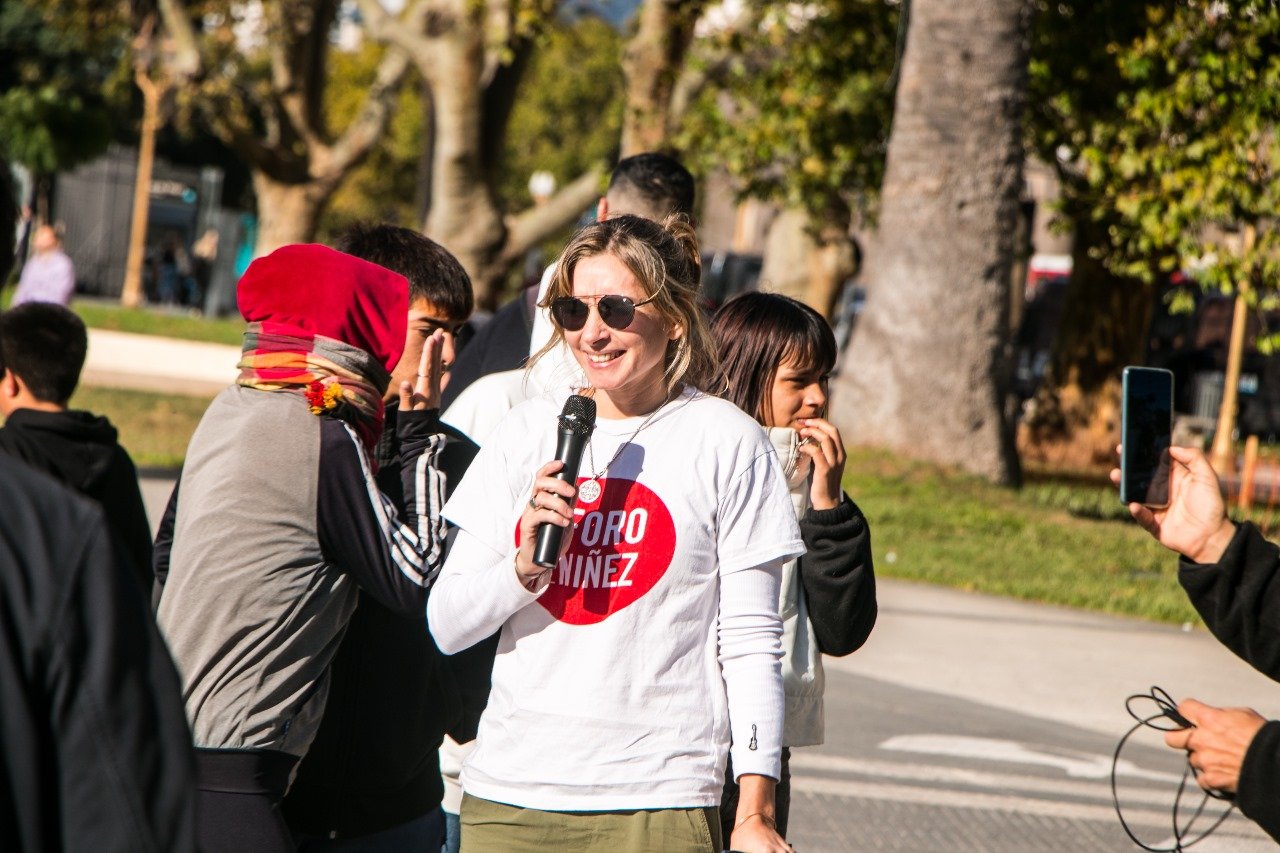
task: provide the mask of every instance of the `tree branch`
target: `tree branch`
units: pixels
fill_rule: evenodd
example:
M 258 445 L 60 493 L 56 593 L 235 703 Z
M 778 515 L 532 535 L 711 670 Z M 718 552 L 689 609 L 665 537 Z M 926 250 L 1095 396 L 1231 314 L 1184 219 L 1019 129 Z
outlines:
M 329 151 L 328 170 L 343 173 L 366 155 L 387 127 L 400 86 L 409 69 L 409 58 L 399 50 L 392 48 L 387 50 L 378 68 L 375 81 L 366 94 L 360 110 Z
M 430 13 L 429 0 L 418 0 L 407 7 L 401 20 L 389 15 L 379 0 L 357 0 L 357 4 L 366 27 L 371 37 L 405 54 L 424 78 L 430 80 L 432 40 L 425 35 L 426 20 Z
M 157 6 L 165 29 L 173 40 L 174 49 L 168 67 L 176 85 L 184 84 L 202 73 L 202 63 L 197 36 L 189 18 L 174 0 L 157 0 Z
M 506 240 L 500 254 L 499 264 L 509 265 L 519 260 L 528 250 L 550 237 L 557 231 L 574 221 L 601 193 L 601 185 L 606 173 L 604 165 L 597 165 L 563 188 L 543 204 L 530 208 L 508 219 Z

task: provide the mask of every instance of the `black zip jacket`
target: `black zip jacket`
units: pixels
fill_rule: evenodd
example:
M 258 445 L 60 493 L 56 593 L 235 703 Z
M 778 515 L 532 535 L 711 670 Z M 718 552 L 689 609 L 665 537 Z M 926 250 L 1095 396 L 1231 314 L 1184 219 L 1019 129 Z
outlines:
M 0 851 L 194 852 L 195 781 L 191 738 L 183 710 L 178 677 L 144 601 L 108 537 L 101 510 L 45 476 L 0 455 Z
M 1193 604 L 1214 636 L 1235 654 L 1273 680 L 1280 681 L 1280 548 L 1265 539 L 1251 523 L 1241 523 L 1228 547 L 1217 564 L 1198 564 L 1184 558 L 1180 561 L 1179 580 Z M 1280 721 L 1270 721 L 1256 734 L 1246 753 L 1240 775 L 1236 802 L 1242 812 L 1280 842 Z
M 117 431 L 107 418 L 82 411 L 49 412 L 31 409 L 20 409 L 13 412 L 0 430 L 0 450 L 51 476 L 97 502 L 104 511 L 109 532 L 127 556 L 130 566 L 145 592 L 151 588 L 152 538 L 134 464 L 128 454 L 117 442 Z
M 444 794 L 437 753 L 445 732 L 454 730 L 464 718 L 463 694 L 427 631 L 424 608 L 411 618 L 396 614 L 363 592 L 330 670 L 330 687 L 324 718 L 283 805 L 285 817 L 294 833 L 326 837 L 357 837 L 386 830 L 427 814 L 439 805 Z M 383 440 L 378 447 L 379 487 L 400 509 L 405 503 L 399 475 L 399 447 L 395 436 L 399 413 L 389 405 Z M 436 465 L 446 474 L 446 493 L 460 480 L 478 448 L 461 433 L 442 423 L 439 428 L 447 436 Z

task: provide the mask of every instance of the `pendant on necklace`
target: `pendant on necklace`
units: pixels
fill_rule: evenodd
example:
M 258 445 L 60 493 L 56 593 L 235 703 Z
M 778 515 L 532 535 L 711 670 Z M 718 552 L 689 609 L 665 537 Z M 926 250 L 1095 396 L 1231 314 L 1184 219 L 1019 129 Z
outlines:
M 593 503 L 600 498 L 602 489 L 600 484 L 594 477 L 586 480 L 579 486 L 578 495 L 581 500 L 587 503 Z

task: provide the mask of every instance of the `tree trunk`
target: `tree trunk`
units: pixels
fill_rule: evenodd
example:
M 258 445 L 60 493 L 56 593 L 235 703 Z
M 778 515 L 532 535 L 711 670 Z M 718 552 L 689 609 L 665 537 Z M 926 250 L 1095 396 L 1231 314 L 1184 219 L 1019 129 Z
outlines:
M 275 180 L 259 170 L 252 174 L 258 209 L 258 228 L 255 256 L 263 256 L 284 245 L 309 242 L 314 239 L 320 213 L 335 188 L 334 182 L 313 180 L 305 183 L 285 183 Z
M 1009 287 L 1023 158 L 1022 123 L 1026 86 L 1027 35 L 1030 7 L 1027 0 L 980 0 L 959 4 L 943 0 L 913 0 L 883 184 L 879 228 L 869 254 L 868 301 L 835 393 L 835 417 L 850 440 L 889 447 L 907 455 L 959 466 L 995 482 L 1016 484 L 1020 477 L 1013 430 L 1013 409 L 1008 403 Z
M 449 23 L 429 35 L 431 54 L 413 56 L 422 75 L 431 82 L 433 118 L 430 124 L 433 161 L 430 192 L 430 207 L 423 231 L 451 251 L 470 274 L 478 307 L 494 308 L 502 282 L 486 274 L 506 239 L 506 228 L 483 161 L 485 44 L 479 9 L 460 2 L 438 4 L 443 19 Z
M 621 142 L 621 157 L 663 149 L 672 128 L 673 94 L 692 38 L 695 24 L 705 0 L 646 0 L 638 13 L 638 29 L 625 48 L 622 65 L 626 81 L 626 101 Z
M 803 300 L 809 283 L 809 259 L 815 248 L 812 237 L 808 230 L 808 216 L 804 211 L 794 208 L 785 208 L 773 219 L 765 238 L 760 284 L 761 289 Z
M 1115 277 L 1090 251 L 1107 242 L 1106 225 L 1083 217 L 1077 222 L 1072 271 L 1061 324 L 1055 339 L 1050 366 L 1019 429 L 1019 445 L 1026 459 L 1056 468 L 1082 470 L 1112 466 L 1120 425 L 1120 377 L 1123 366 L 1143 359 L 1155 287 L 1138 279 Z
M 836 301 L 843 283 L 856 272 L 856 262 L 852 243 L 849 236 L 850 217 L 849 210 L 831 211 L 818 222 L 810 223 L 813 233 L 814 247 L 808 259 L 808 286 L 804 301 L 828 319 L 832 319 Z

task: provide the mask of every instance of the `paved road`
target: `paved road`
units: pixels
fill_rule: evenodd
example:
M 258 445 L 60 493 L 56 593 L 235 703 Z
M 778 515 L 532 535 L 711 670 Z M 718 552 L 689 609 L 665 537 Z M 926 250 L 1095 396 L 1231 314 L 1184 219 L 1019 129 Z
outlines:
M 1124 697 L 1159 683 L 1177 697 L 1192 695 L 1220 704 L 1253 706 L 1269 716 L 1280 716 L 1280 687 L 1242 664 L 1203 632 L 908 583 L 883 581 L 880 586 L 881 617 L 868 646 L 848 658 L 827 661 L 827 744 L 793 752 L 794 800 L 790 839 L 801 853 L 860 851 L 972 851 L 976 853 L 1139 850 L 1123 834 L 1112 808 L 1108 777 L 1114 745 L 1131 723 L 1123 708 Z M 1135 829 L 1148 844 L 1168 847 L 1170 811 L 1183 764 L 1151 733 L 1143 733 L 1127 747 L 1121 799 Z M 1238 813 L 1194 850 L 1206 853 L 1273 851 L 1275 846 Z M 143 489 L 153 521 L 159 518 L 172 484 L 170 480 L 143 478 Z
M 793 751 L 795 801 L 789 838 L 800 853 L 867 851 L 1010 853 L 1026 851 L 1122 851 L 1139 849 L 1123 833 L 1112 806 L 1108 775 L 1118 735 L 1106 735 L 950 696 L 835 671 L 828 682 L 827 745 Z M 1126 746 L 1120 789 L 1126 817 L 1140 838 L 1154 846 L 1170 846 L 1170 810 L 1183 764 L 1151 733 Z M 1251 853 L 1276 849 L 1266 836 L 1237 814 L 1194 850 Z

